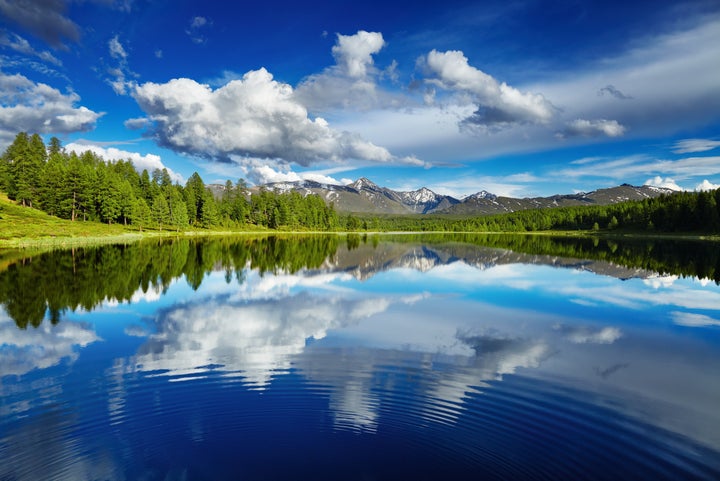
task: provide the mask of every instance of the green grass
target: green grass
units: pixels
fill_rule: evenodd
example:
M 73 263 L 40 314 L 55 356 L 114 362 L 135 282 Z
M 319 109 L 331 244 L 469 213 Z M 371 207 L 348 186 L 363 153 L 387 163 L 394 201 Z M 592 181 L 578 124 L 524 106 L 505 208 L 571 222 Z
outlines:
M 108 225 L 92 222 L 72 222 L 51 216 L 38 210 L 20 206 L 9 200 L 5 194 L 0 194 L 0 241 L 3 246 L 18 240 L 28 239 L 53 241 L 53 239 L 98 237 L 115 236 L 129 233 L 129 230 L 119 225 Z
M 197 236 L 216 235 L 230 235 L 247 233 L 256 234 L 279 232 L 247 225 L 241 229 L 189 229 L 182 232 L 147 229 L 141 231 L 136 227 L 117 224 L 109 225 L 97 222 L 81 221 L 73 222 L 55 217 L 38 210 L 20 206 L 8 199 L 5 194 L 0 193 L 0 248 L 7 251 L 0 256 L 0 264 L 6 256 L 13 256 L 8 250 L 35 248 L 43 250 L 50 248 L 100 244 L 130 242 L 149 237 Z M 684 234 L 661 234 L 645 232 L 625 232 L 621 231 L 605 232 L 583 231 L 545 231 L 541 232 L 524 232 L 519 234 L 566 236 L 578 236 L 599 235 L 603 236 L 632 237 L 696 238 L 716 241 L 720 240 L 718 236 L 704 236 Z M 358 230 L 358 234 L 367 233 Z
M 218 228 L 214 230 L 200 229 L 190 229 L 180 232 L 173 230 L 140 229 L 136 227 L 117 224 L 109 225 L 102 223 L 77 220 L 73 222 L 55 217 L 38 210 L 18 205 L 0 192 L 0 248 L 7 251 L 0 256 L 0 264 L 4 257 L 11 256 L 10 250 L 36 248 L 43 250 L 47 248 L 129 242 L 149 237 L 197 236 L 214 235 L 225 235 L 245 233 L 268 233 L 267 229 L 248 226 L 241 231 Z
M 64 220 L 35 209 L 20 206 L 8 199 L 5 194 L 0 194 L 0 248 L 4 249 L 23 248 L 40 248 L 74 246 L 104 243 L 129 242 L 152 236 L 171 236 L 179 234 L 173 231 L 161 231 L 149 230 L 141 231 L 137 228 L 118 224 L 109 225 L 97 222 Z M 190 232 L 195 235 L 201 232 Z

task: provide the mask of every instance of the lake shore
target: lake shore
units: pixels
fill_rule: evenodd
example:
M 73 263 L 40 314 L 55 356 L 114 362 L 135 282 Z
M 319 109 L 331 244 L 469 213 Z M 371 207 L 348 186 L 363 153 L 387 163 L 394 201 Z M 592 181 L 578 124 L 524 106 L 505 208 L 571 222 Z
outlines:
M 317 231 L 263 230 L 249 230 L 245 229 L 231 230 L 224 229 L 218 230 L 153 231 L 134 231 L 118 232 L 115 228 L 106 233 L 96 232 L 85 234 L 46 234 L 9 238 L 0 238 L 0 249 L 47 249 L 79 247 L 93 245 L 131 243 L 146 239 L 159 238 L 179 238 L 217 236 L 276 235 L 346 235 L 350 234 L 363 235 L 415 235 L 462 234 L 495 235 L 551 236 L 560 237 L 598 237 L 608 239 L 638 239 L 647 238 L 651 239 L 709 241 L 716 242 L 720 241 L 720 235 L 704 235 L 689 233 L 649 233 L 606 231 L 546 231 L 524 232 L 478 232 L 474 231 L 462 232 L 432 231 Z M 100 227 L 114 227 L 100 225 Z

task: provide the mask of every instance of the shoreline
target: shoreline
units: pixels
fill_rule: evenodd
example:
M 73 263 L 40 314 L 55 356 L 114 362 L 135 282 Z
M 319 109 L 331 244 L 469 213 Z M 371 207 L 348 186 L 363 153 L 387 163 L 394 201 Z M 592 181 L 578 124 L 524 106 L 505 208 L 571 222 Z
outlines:
M 600 232 L 596 231 L 543 231 L 509 232 L 447 231 L 296 231 L 274 230 L 222 230 L 200 231 L 164 231 L 112 233 L 105 235 L 22 237 L 7 239 L 0 238 L 0 250 L 20 250 L 40 248 L 58 249 L 97 245 L 132 243 L 148 239 L 178 238 L 220 236 L 263 236 L 286 235 L 388 235 L 392 236 L 407 235 L 502 235 L 570 237 L 616 239 L 646 239 L 679 240 L 707 242 L 720 242 L 720 235 L 681 233 Z

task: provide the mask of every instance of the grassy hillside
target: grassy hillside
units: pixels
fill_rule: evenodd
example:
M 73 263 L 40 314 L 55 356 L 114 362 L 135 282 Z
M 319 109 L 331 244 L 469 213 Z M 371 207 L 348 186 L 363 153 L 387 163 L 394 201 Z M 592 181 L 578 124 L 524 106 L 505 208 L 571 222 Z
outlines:
M 99 238 L 114 238 L 133 237 L 137 236 L 137 232 L 121 225 L 109 225 L 92 222 L 70 221 L 57 218 L 38 210 L 20 206 L 9 200 L 5 194 L 0 193 L 0 247 L 18 247 L 29 241 L 35 244 L 61 244 L 71 241 L 76 242 L 83 239 L 92 240 Z

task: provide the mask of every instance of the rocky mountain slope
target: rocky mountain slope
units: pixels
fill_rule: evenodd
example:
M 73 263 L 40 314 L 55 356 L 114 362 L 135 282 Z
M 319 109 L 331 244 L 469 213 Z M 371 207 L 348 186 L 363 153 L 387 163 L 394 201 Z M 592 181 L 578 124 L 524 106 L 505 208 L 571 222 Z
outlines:
M 281 192 L 296 191 L 304 195 L 317 194 L 329 203 L 333 203 L 337 211 L 342 212 L 381 214 L 430 214 L 483 215 L 505 213 L 527 209 L 589 205 L 606 205 L 631 200 L 640 200 L 673 192 L 671 190 L 649 186 L 634 186 L 626 184 L 615 187 L 596 190 L 592 192 L 531 198 L 517 198 L 498 196 L 483 190 L 462 199 L 457 199 L 450 196 L 438 194 L 424 187 L 414 191 L 398 191 L 379 186 L 366 178 L 361 178 L 350 184 L 344 185 L 323 184 L 312 181 L 286 182 L 265 184 L 264 188 Z

